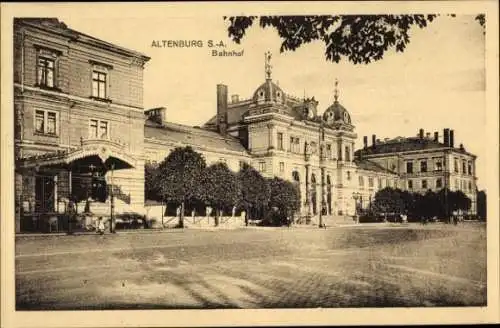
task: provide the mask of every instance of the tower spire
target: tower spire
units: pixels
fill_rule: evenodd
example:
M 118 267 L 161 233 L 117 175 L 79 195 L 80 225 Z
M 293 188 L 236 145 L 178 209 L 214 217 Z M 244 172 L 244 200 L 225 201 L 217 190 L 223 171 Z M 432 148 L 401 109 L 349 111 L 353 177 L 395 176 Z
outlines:
M 338 102 L 338 95 L 339 97 L 338 88 L 338 80 L 336 77 L 335 82 L 334 97 L 335 102 Z
M 270 51 L 267 51 L 265 54 L 265 70 L 266 80 L 271 80 L 272 67 L 270 63 L 271 59 L 271 55 L 272 56 Z

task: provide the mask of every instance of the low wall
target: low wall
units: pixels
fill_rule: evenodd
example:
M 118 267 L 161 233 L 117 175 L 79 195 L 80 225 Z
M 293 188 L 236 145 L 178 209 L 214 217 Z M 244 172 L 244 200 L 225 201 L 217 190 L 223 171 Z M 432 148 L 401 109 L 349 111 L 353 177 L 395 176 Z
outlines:
M 146 219 L 151 223 L 151 228 L 173 228 L 177 226 L 179 221 L 179 217 L 169 216 L 162 216 L 165 207 L 160 205 L 153 205 L 151 206 L 145 206 L 145 211 Z M 188 228 L 208 228 L 215 227 L 215 218 L 211 216 L 210 217 L 204 216 L 184 216 L 184 226 Z M 224 216 L 219 218 L 219 227 L 224 228 L 232 228 L 245 226 L 244 217 L 240 216 Z

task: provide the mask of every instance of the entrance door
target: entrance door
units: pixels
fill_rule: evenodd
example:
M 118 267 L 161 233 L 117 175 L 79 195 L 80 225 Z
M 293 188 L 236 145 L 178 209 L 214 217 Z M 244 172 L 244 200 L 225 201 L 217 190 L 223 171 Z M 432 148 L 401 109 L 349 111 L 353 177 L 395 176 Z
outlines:
M 55 188 L 54 177 L 50 176 L 38 175 L 35 180 L 35 211 L 39 213 L 54 212 L 55 208 L 54 204 L 55 192 Z

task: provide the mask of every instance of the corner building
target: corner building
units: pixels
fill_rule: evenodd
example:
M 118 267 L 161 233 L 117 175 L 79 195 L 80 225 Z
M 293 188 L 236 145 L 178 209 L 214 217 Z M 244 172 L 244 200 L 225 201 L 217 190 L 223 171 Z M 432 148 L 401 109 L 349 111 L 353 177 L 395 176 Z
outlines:
M 15 18 L 14 23 L 14 103 L 15 133 L 14 137 L 16 202 L 16 232 L 45 229 L 48 225 L 58 230 L 57 217 L 66 210 L 71 195 L 77 192 L 84 194 L 89 192 L 91 181 L 107 181 L 107 188 L 112 188 L 116 199 L 117 207 L 142 208 L 144 203 L 144 154 L 143 68 L 150 58 L 143 54 L 117 46 L 73 30 L 55 18 Z M 110 197 L 104 200 L 92 202 L 92 210 L 96 212 L 109 213 Z M 82 212 L 85 206 L 84 202 L 75 204 L 78 211 Z

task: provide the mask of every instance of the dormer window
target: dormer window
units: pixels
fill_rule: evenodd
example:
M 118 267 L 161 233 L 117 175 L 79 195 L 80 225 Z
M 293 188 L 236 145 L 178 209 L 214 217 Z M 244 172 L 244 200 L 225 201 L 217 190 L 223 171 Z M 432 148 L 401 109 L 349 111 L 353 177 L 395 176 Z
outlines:
M 258 93 L 259 98 L 263 98 L 264 96 L 264 91 L 262 90 L 261 89 Z
M 344 112 L 344 122 L 346 123 L 350 123 L 349 116 L 350 115 L 346 112 Z

